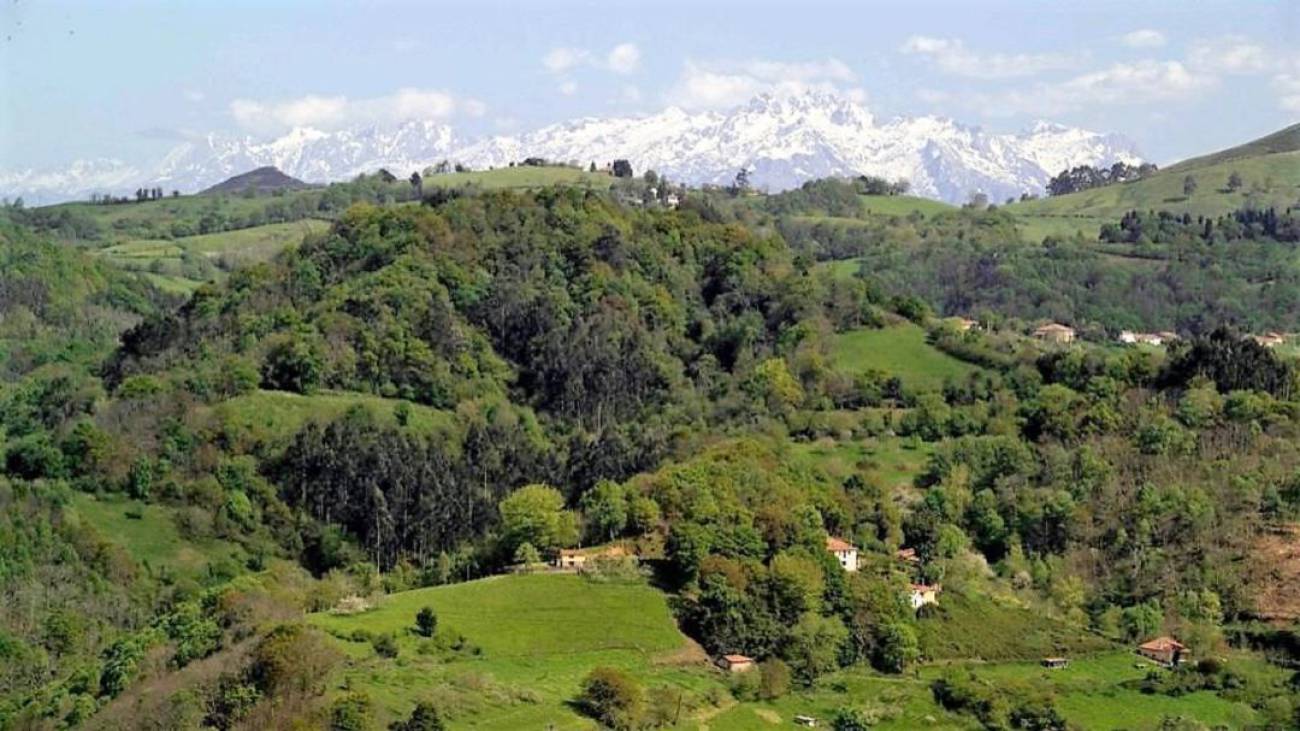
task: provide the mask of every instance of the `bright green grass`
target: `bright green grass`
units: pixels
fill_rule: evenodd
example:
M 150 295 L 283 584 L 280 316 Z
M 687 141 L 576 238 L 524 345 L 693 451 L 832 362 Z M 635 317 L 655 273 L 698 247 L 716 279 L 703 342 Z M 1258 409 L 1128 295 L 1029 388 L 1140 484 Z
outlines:
M 150 272 L 139 272 L 159 289 L 170 294 L 189 296 L 204 283 L 177 275 L 161 274 Z
M 1114 644 L 1108 640 L 1058 621 L 1031 607 L 1020 606 L 1009 601 L 998 601 L 986 596 L 949 590 L 940 594 L 938 613 L 919 620 L 918 626 L 923 656 L 929 660 L 974 659 L 990 661 L 1024 660 L 1035 661 L 1047 656 L 1093 653 L 1115 648 Z
M 101 249 L 95 253 L 115 263 L 132 268 L 147 268 L 159 261 L 166 269 L 174 269 L 179 266 L 182 254 L 188 252 L 213 259 L 227 257 L 241 263 L 266 261 L 288 246 L 300 243 L 306 235 L 328 230 L 329 223 L 321 220 L 305 219 L 299 221 L 264 225 L 250 228 L 166 240 L 160 239 L 135 239 Z
M 288 204 L 297 196 L 318 194 L 318 190 L 286 192 L 283 196 L 272 198 L 264 195 L 248 198 L 241 195 L 190 195 L 164 198 L 160 200 L 109 205 L 99 205 L 86 202 L 72 202 L 53 205 L 49 209 L 67 209 L 96 219 L 106 242 L 119 243 L 133 238 L 124 232 L 139 228 L 140 224 L 149 222 L 160 230 L 167 230 L 172 224 L 180 222 L 195 226 L 207 211 L 216 210 L 229 217 L 247 218 L 249 214 L 264 210 L 270 201 L 282 201 Z
M 353 616 L 313 615 L 310 621 L 336 634 L 348 635 L 356 629 L 397 635 L 401 653 L 397 660 L 380 659 L 366 643 L 341 642 L 350 657 L 340 682 L 365 687 L 386 719 L 406 714 L 418 699 L 454 697 L 451 728 L 500 729 L 546 728 L 587 729 L 595 727 L 566 704 L 575 696 L 585 675 L 598 665 L 626 668 L 648 686 L 669 685 L 697 691 L 718 682 L 719 674 L 707 669 L 698 653 L 690 655 L 691 644 L 677 629 L 664 594 L 642 583 L 598 583 L 573 575 L 537 575 L 496 577 L 467 583 L 405 592 L 386 597 L 377 609 Z M 418 652 L 425 640 L 409 632 L 417 612 L 428 605 L 438 613 L 440 635 L 463 635 L 479 653 L 463 652 L 450 658 Z M 472 699 L 458 696 L 456 688 L 473 686 Z M 684 654 L 695 661 L 684 665 L 672 660 Z
M 939 213 L 954 211 L 955 207 L 945 202 L 914 196 L 903 195 L 899 196 L 865 196 L 860 196 L 864 212 L 869 214 L 906 216 L 914 212 L 918 212 L 927 217 Z
M 956 663 L 982 678 L 1026 683 L 1053 691 L 1057 708 L 1068 721 L 1085 730 L 1155 729 L 1165 716 L 1191 717 L 1211 727 L 1244 728 L 1256 715 L 1248 705 L 1227 700 L 1205 691 L 1177 697 L 1144 694 L 1122 684 L 1143 678 L 1154 666 L 1141 661 L 1126 649 L 1081 657 L 1073 657 L 1069 668 L 1053 671 L 1044 670 L 1037 661 L 999 664 Z M 874 729 L 905 731 L 918 728 L 941 729 L 979 729 L 974 717 L 949 713 L 934 702 L 929 683 L 941 676 L 949 665 L 922 666 L 919 673 L 885 677 L 857 668 L 821 679 L 812 690 L 794 693 L 775 702 L 744 703 L 733 706 L 709 721 L 708 731 L 745 731 L 768 728 L 791 728 L 795 715 L 811 715 L 826 724 L 839 707 L 852 706 L 868 709 L 893 709 Z
M 1023 220 L 1026 237 L 1038 242 L 1045 233 L 1062 234 L 1077 230 L 1089 237 L 1095 237 L 1101 222 L 1116 221 L 1130 210 L 1163 210 L 1215 217 L 1228 214 L 1246 205 L 1288 207 L 1300 201 L 1300 150 L 1232 160 L 1184 169 L 1180 167 L 1160 172 L 1142 180 L 1098 188 L 1068 195 L 1015 203 L 1002 208 Z M 1227 178 L 1236 170 L 1244 180 L 1244 187 L 1237 192 L 1226 191 Z M 1196 178 L 1198 187 L 1190 197 L 1183 194 L 1183 178 L 1189 174 Z
M 610 175 L 565 167 L 545 167 L 518 166 L 492 170 L 442 174 L 429 176 L 424 179 L 424 186 L 453 187 L 471 185 L 486 189 L 517 189 L 536 188 L 557 185 L 575 186 L 603 190 L 609 189 L 614 179 Z
M 1057 706 L 1066 719 L 1086 729 L 1134 729 L 1153 728 L 1163 716 L 1184 716 L 1193 718 L 1211 727 L 1241 728 L 1252 720 L 1255 714 L 1249 706 L 1224 699 L 1210 692 L 1199 692 L 1177 697 L 1155 694 L 1149 695 L 1123 685 L 1143 679 L 1156 666 L 1139 658 L 1128 649 L 1083 656 L 1072 656 L 1069 667 L 1059 670 L 1046 670 L 1035 661 L 983 665 L 977 664 L 966 665 L 980 677 L 995 680 L 1027 682 L 1052 688 L 1057 698 Z M 942 666 L 930 666 L 922 670 L 921 676 L 930 681 L 942 675 Z
M 134 558 L 154 569 L 167 568 L 180 574 L 193 577 L 202 573 L 211 561 L 233 557 L 242 562 L 244 552 L 234 544 L 218 539 L 199 541 L 183 538 L 178 532 L 173 518 L 175 509 L 155 504 L 144 504 L 117 496 L 98 496 L 77 492 L 71 499 L 72 508 L 79 517 L 94 526 L 103 537 L 120 545 Z M 140 518 L 127 517 L 127 512 L 138 513 Z
M 922 473 L 933 450 L 933 444 L 895 437 L 880 437 L 853 441 L 837 441 L 828 444 L 825 440 L 803 443 L 793 443 L 789 446 L 795 457 L 822 468 L 835 475 L 863 472 L 869 477 L 876 477 L 886 486 L 897 489 L 909 489 L 917 476 Z
M 829 271 L 833 278 L 842 280 L 855 278 L 860 270 L 860 259 L 854 257 L 853 259 L 837 260 L 817 263 L 817 267 L 825 271 Z
M 883 328 L 856 330 L 837 336 L 834 354 L 836 365 L 853 373 L 875 369 L 900 378 L 906 387 L 916 390 L 934 390 L 940 388 L 946 379 L 962 380 L 979 368 L 944 353 L 926 342 L 926 332 L 912 322 Z
M 219 403 L 213 410 L 229 437 L 278 445 L 283 445 L 309 421 L 325 423 L 336 419 L 352 408 L 359 406 L 366 409 L 382 423 L 397 424 L 396 410 L 401 400 L 351 392 L 324 391 L 309 396 L 286 392 L 260 390 Z M 450 416 L 447 412 L 411 402 L 407 427 L 417 433 L 432 434 L 450 424 Z

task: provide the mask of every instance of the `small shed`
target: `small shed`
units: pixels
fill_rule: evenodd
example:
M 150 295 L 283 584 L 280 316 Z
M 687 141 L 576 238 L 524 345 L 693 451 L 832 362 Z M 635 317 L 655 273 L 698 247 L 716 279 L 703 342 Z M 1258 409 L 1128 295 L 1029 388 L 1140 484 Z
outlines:
M 1162 636 L 1139 645 L 1136 651 L 1139 655 L 1167 667 L 1176 667 L 1186 660 L 1186 646 L 1171 636 Z
M 1067 668 L 1069 664 L 1069 659 L 1062 657 L 1046 657 L 1041 660 L 1041 664 L 1044 668 L 1051 669 L 1063 669 Z
M 793 719 L 794 724 L 800 726 L 814 728 L 818 726 L 818 722 L 816 718 L 808 715 L 796 715 Z
M 1076 336 L 1076 331 L 1071 327 L 1057 323 L 1049 323 L 1034 329 L 1033 336 L 1037 339 L 1057 343 L 1069 343 L 1073 342 Z
M 717 659 L 717 665 L 725 671 L 732 673 L 746 672 L 752 670 L 756 667 L 756 662 L 751 658 L 747 656 L 739 654 L 726 654 Z

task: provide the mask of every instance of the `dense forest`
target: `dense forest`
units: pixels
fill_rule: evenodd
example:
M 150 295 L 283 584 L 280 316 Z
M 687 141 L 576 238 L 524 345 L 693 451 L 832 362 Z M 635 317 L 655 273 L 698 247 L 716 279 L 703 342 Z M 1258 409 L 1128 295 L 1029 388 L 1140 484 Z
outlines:
M 43 237 L 61 226 L 24 212 L 0 230 L 4 471 L 0 486 L 0 728 L 119 725 L 139 708 L 161 728 L 353 727 L 338 721 L 363 712 L 347 696 L 326 708 L 323 683 L 342 659 L 320 633 L 293 620 L 354 596 L 462 581 L 553 556 L 558 549 L 622 539 L 643 547 L 683 629 L 711 654 L 744 653 L 799 687 L 846 666 L 896 674 L 955 655 L 948 608 L 908 605 L 909 583 L 941 584 L 958 605 L 1002 592 L 1070 629 L 1069 637 L 1018 648 L 1030 656 L 1176 633 L 1200 657 L 1228 646 L 1235 629 L 1263 615 L 1251 553 L 1259 535 L 1300 518 L 1300 455 L 1293 365 L 1229 325 L 1293 327 L 1298 283 L 1289 255 L 1292 214 L 1242 214 L 1213 223 L 1134 215 L 1101 235 L 1110 246 L 1160 247 L 1159 270 L 1113 262 L 1089 240 L 1021 244 L 1014 217 L 995 209 L 821 223 L 798 212 L 857 216 L 858 183 L 826 182 L 753 205 L 705 195 L 674 210 L 629 207 L 602 193 L 560 187 L 528 192 L 441 191 L 418 205 L 353 204 L 327 231 L 174 303 L 137 278 Z M 163 507 L 182 538 L 218 541 L 226 549 L 187 575 L 131 556 L 86 520 L 85 495 L 129 495 L 139 522 Z M 929 344 L 971 368 L 931 390 L 835 357 L 845 334 L 902 325 L 925 327 Z M 1065 728 L 1051 697 L 988 689 L 956 675 L 934 683 L 935 700 L 989 728 Z M 1051 347 L 1023 337 L 1017 323 L 1042 318 L 1117 327 L 1168 325 L 1190 336 L 1167 350 Z M 903 439 L 925 464 L 903 491 L 869 467 L 836 468 L 800 457 L 809 443 Z M 1272 676 L 1237 674 L 1231 689 L 1275 729 L 1295 721 L 1294 689 Z M 359 405 L 280 428 L 239 424 L 235 409 L 267 409 L 273 394 L 322 403 L 345 394 Z M 851 541 L 862 550 L 861 571 L 846 574 L 825 547 L 828 536 Z M 930 313 L 983 315 L 987 326 L 960 332 Z M 857 257 L 858 276 L 837 276 L 817 262 Z M 611 726 L 650 725 L 644 716 L 612 715 Z M 593 694 L 622 681 L 601 675 L 587 683 Z M 1174 697 L 1188 688 L 1172 682 L 1149 690 Z

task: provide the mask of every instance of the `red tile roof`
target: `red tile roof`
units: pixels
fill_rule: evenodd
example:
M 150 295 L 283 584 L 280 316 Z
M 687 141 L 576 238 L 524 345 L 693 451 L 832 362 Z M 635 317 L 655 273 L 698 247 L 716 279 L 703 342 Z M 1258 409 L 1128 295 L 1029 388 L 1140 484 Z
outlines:
M 1163 636 L 1151 640 L 1138 646 L 1141 649 L 1156 652 L 1167 652 L 1177 650 L 1185 650 L 1186 646 L 1169 636 Z
M 826 549 L 833 552 L 857 550 L 855 546 L 839 538 L 833 537 L 828 537 L 826 540 Z

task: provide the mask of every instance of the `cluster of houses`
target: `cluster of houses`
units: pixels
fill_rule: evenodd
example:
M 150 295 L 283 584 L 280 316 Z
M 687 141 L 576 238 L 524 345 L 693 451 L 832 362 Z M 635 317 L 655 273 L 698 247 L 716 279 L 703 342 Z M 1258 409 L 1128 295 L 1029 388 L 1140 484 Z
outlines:
M 845 572 L 853 573 L 859 571 L 859 550 L 856 546 L 841 538 L 830 536 L 825 539 L 825 549 L 834 556 Z M 924 606 L 938 604 L 938 596 L 942 591 L 942 586 L 938 584 L 910 583 L 908 601 L 914 611 Z M 747 672 L 757 667 L 756 661 L 748 656 L 737 654 L 721 655 L 716 661 L 717 666 L 726 672 L 735 673 Z M 897 560 L 910 565 L 919 564 L 920 560 L 913 548 L 903 548 L 895 553 Z

